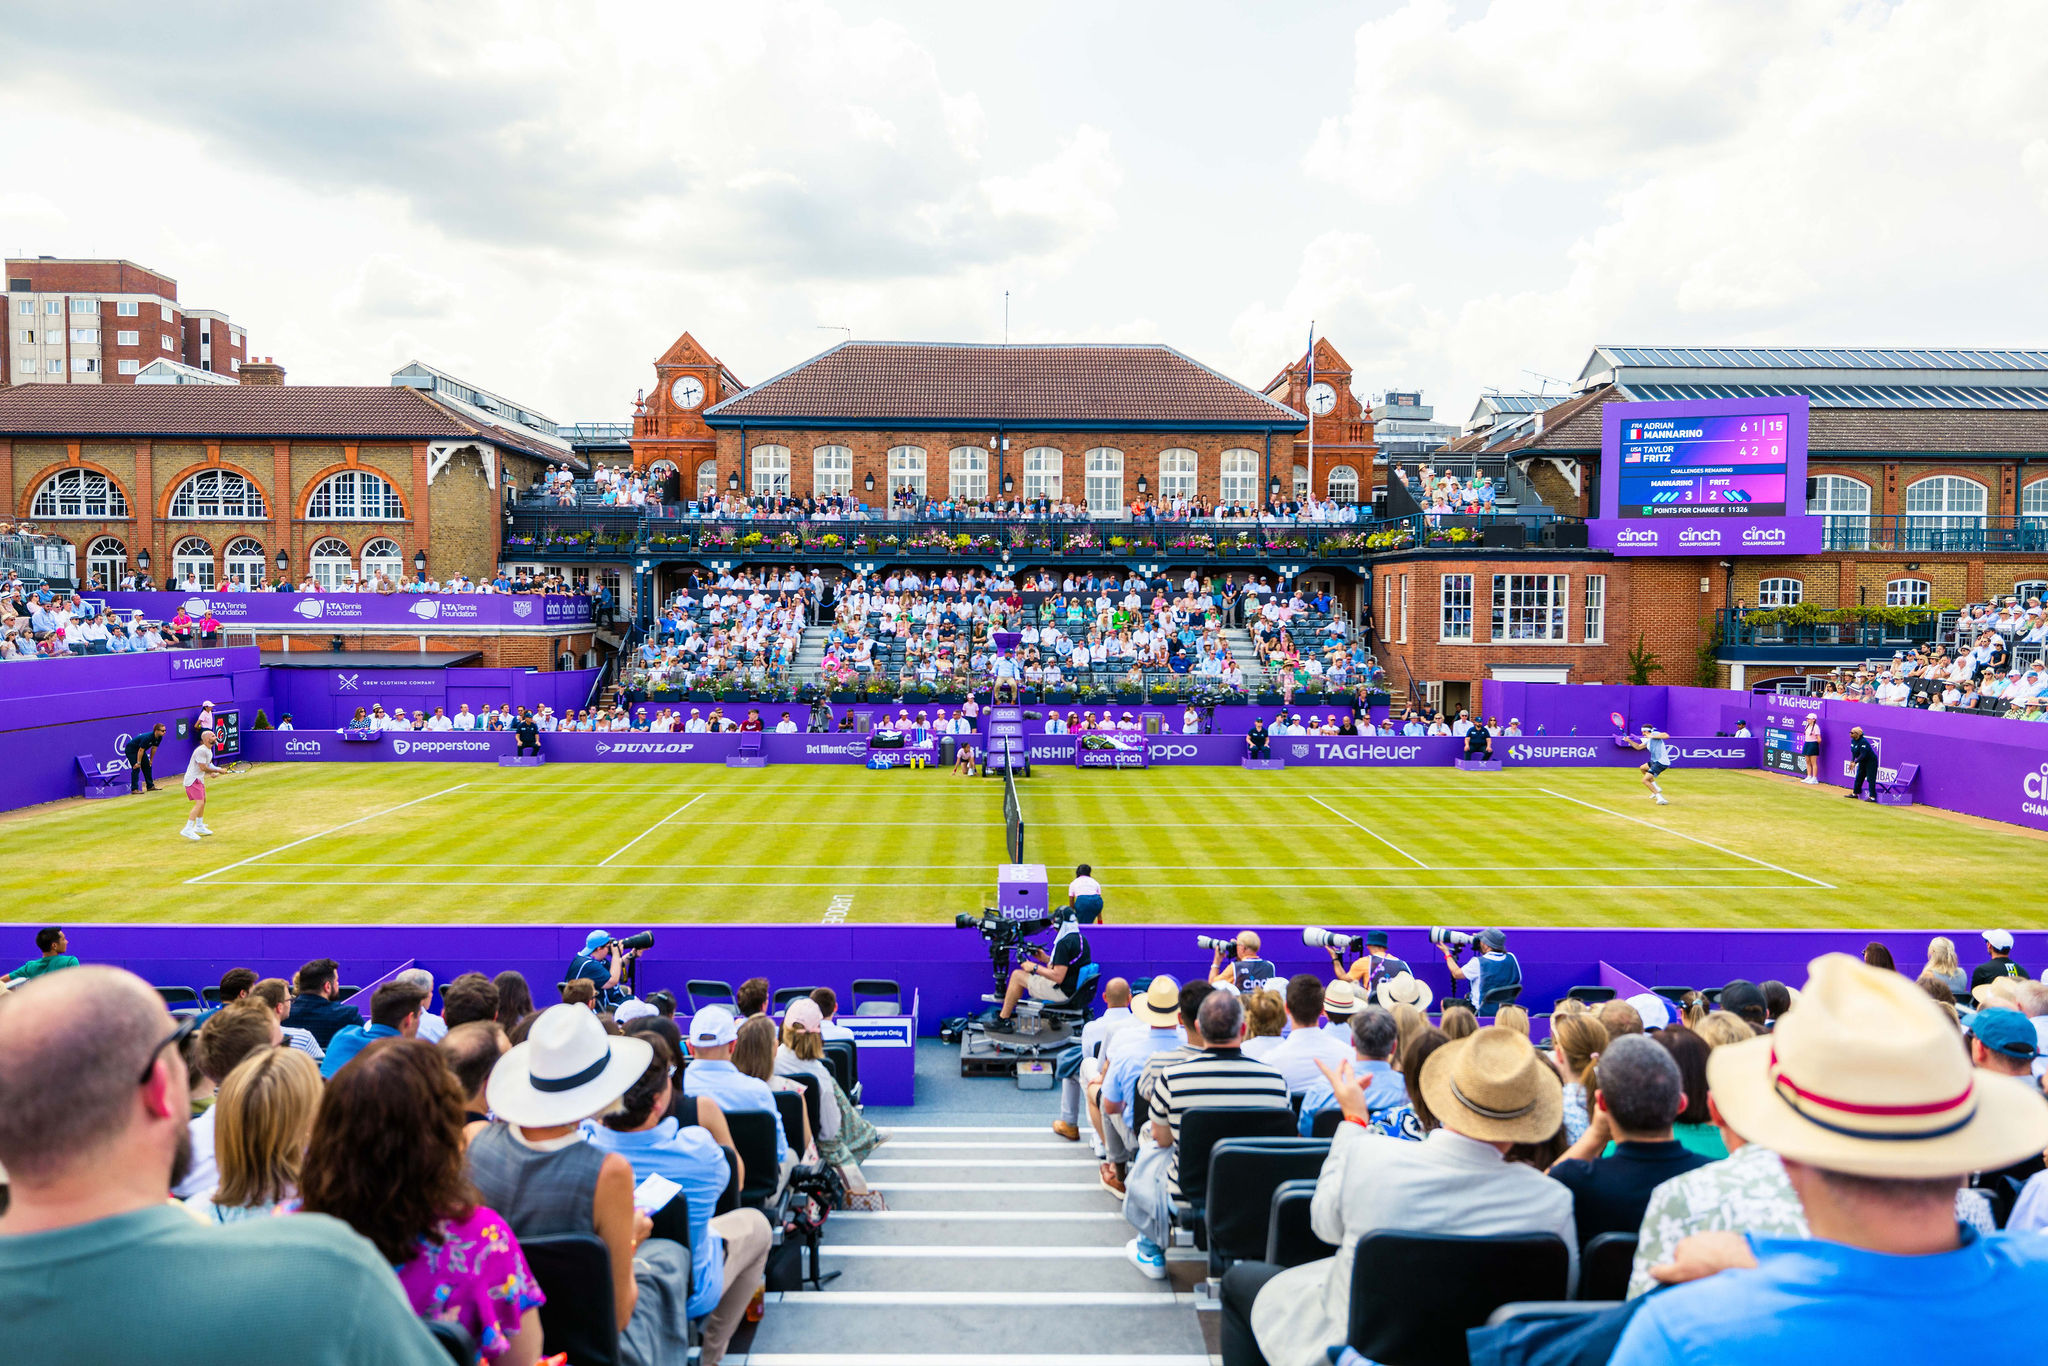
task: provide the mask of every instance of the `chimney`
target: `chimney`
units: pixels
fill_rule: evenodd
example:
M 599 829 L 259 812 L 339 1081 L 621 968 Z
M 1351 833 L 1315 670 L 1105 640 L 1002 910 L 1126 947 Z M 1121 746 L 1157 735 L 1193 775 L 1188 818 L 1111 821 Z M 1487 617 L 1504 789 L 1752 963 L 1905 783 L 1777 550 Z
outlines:
M 285 382 L 285 369 L 274 362 L 274 358 L 266 356 L 258 360 L 245 360 L 238 371 L 240 384 L 282 387 Z

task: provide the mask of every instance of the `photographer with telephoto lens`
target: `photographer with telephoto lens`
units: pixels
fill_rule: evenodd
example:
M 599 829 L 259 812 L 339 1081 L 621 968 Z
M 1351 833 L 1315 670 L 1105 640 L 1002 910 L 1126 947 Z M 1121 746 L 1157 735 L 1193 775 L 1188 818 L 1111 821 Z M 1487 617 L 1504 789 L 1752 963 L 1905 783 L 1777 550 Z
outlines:
M 596 993 L 596 1008 L 600 1011 L 613 1011 L 634 997 L 632 990 L 621 982 L 630 961 L 653 943 L 653 932 L 644 931 L 623 939 L 615 939 L 605 930 L 591 930 L 587 936 L 584 950 L 572 961 L 564 980 L 586 979 L 593 983 Z
M 1213 986 L 1227 983 L 1242 993 L 1274 975 L 1272 965 L 1261 958 L 1261 940 L 1255 932 L 1246 929 L 1233 937 L 1197 935 L 1197 946 L 1212 951 L 1212 964 L 1207 978 Z
M 1429 933 L 1430 941 L 1439 947 L 1454 977 L 1472 983 L 1470 998 L 1475 1010 L 1479 1010 L 1493 993 L 1521 985 L 1522 976 L 1518 960 L 1505 949 L 1505 933 L 1498 929 L 1487 929 L 1475 935 L 1433 926 Z M 1458 954 L 1469 947 L 1479 949 L 1478 956 L 1468 963 L 1460 964 Z

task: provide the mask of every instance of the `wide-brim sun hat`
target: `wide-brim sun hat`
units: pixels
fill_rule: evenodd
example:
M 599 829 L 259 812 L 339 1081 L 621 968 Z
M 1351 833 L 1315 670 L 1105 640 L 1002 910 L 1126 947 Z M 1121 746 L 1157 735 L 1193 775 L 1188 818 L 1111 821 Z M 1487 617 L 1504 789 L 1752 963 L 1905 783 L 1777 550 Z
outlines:
M 1438 1048 L 1425 1063 L 1420 1080 L 1423 1097 L 1431 1112 L 1447 1127 L 1462 1135 L 1488 1142 L 1541 1142 L 1552 1138 L 1563 1124 L 1562 1085 L 1554 1069 L 1538 1056 L 1528 1037 L 1510 1029 L 1491 1025 Z
M 1707 1065 L 1711 1091 L 1727 1125 L 1744 1138 L 1797 1162 L 1844 1174 L 1891 1179 L 1936 1179 L 2005 1167 L 2048 1149 L 2048 1102 L 2021 1080 L 1977 1071 L 1958 1044 L 1955 1025 L 1939 1005 L 1901 974 L 1871 967 L 1846 955 L 1830 954 L 1813 961 L 1799 1008 L 1784 1015 L 1772 1034 L 1714 1049 Z
M 1404 1004 L 1426 1013 L 1433 1001 L 1433 991 L 1429 984 L 1408 973 L 1400 973 L 1382 982 L 1376 995 L 1381 1006 L 1389 1009 Z
M 561 1004 L 548 1008 L 534 1022 L 525 1041 L 508 1050 L 494 1066 L 486 1086 L 486 1101 L 492 1113 L 508 1122 L 533 1128 L 571 1124 L 601 1112 L 625 1093 L 645 1071 L 653 1052 L 645 1037 L 609 1037 L 595 1014 L 580 1005 Z
M 1333 1018 L 1347 1018 L 1356 1012 L 1364 1002 L 1360 1001 L 1360 993 L 1348 979 L 1336 979 L 1325 990 L 1324 1013 Z
M 1169 976 L 1159 975 L 1153 977 L 1145 993 L 1133 999 L 1131 1009 L 1135 1019 L 1151 1027 L 1165 1027 L 1177 1024 L 1179 1009 L 1179 984 Z

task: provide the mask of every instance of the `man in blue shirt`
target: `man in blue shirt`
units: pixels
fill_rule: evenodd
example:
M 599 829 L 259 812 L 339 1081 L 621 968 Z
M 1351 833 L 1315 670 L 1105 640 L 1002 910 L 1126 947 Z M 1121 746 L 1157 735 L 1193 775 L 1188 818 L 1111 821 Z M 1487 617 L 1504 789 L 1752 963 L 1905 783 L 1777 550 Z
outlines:
M 408 982 L 392 981 L 379 986 L 372 995 L 370 1024 L 347 1027 L 334 1034 L 327 1045 L 321 1066 L 322 1078 L 331 1078 L 363 1049 L 380 1038 L 416 1037 L 427 995 L 418 985 Z
M 1979 1236 L 1957 1224 L 1953 1202 L 1965 1174 L 2004 1166 L 2048 1147 L 2048 1100 L 2024 1080 L 1975 1070 L 1957 1047 L 1953 1022 L 1909 979 L 1839 954 L 1815 960 L 1798 1008 L 1782 1017 L 1773 1034 L 1715 1049 L 1707 1067 L 1712 1096 L 1728 1128 L 1778 1153 L 1811 1227 L 1810 1241 L 1747 1238 L 1731 1233 L 1701 1234 L 1680 1243 L 1674 1264 L 1654 1270 L 1660 1280 L 1698 1282 L 1649 1297 L 1631 1321 L 1611 1359 L 1615 1366 L 1663 1366 L 1667 1363 L 1796 1361 L 1824 1353 L 1840 1360 L 1889 1361 L 1920 1359 L 1929 1324 L 1999 1322 L 2048 1296 L 2048 1240 L 2026 1233 Z
M 1391 1061 L 1399 1042 L 1399 1030 L 1390 1011 L 1377 1006 L 1366 1006 L 1351 1017 L 1350 1030 L 1357 1058 L 1353 1071 L 1363 1089 L 1365 1103 L 1376 1123 L 1382 1113 L 1408 1102 L 1406 1083 Z M 1315 1116 L 1337 1104 L 1328 1080 L 1316 1080 L 1304 1094 L 1298 1118 L 1298 1132 L 1304 1137 L 1312 1136 Z
M 711 1096 L 725 1113 L 763 1112 L 775 1118 L 778 1163 L 787 1165 L 792 1157 L 772 1090 L 767 1083 L 740 1072 L 730 1061 L 738 1032 L 737 1022 L 728 1008 L 714 1005 L 700 1010 L 691 1018 L 688 1042 L 693 1061 L 684 1074 L 684 1094 L 690 1097 Z
M 1639 767 L 1645 785 L 1651 792 L 1657 805 L 1668 804 L 1657 778 L 1672 766 L 1672 757 L 1668 747 L 1669 735 L 1647 724 L 1643 727 L 1641 740 L 1625 738 L 1630 748 L 1648 751 L 1648 761 Z

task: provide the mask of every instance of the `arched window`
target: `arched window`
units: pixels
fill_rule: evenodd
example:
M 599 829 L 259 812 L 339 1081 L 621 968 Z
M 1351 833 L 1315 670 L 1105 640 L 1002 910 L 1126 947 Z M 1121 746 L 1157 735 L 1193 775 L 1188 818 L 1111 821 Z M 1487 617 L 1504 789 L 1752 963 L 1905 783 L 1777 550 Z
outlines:
M 1357 502 L 1359 485 L 1357 472 L 1349 465 L 1338 465 L 1331 469 L 1328 476 L 1328 496 L 1332 501 L 1349 504 Z
M 365 581 L 374 581 L 376 573 L 382 572 L 394 584 L 403 582 L 405 574 L 401 548 L 394 540 L 379 537 L 365 544 L 361 557 L 362 574 Z
M 984 500 L 988 495 L 988 452 L 984 447 L 970 445 L 955 447 L 949 453 L 949 496 L 956 499 Z
M 1095 516 L 1114 516 L 1124 511 L 1123 486 L 1124 455 L 1122 451 L 1112 448 L 1096 448 L 1085 452 L 1085 494 L 1089 512 Z
M 1026 498 L 1044 498 L 1057 502 L 1062 499 L 1063 467 L 1063 452 L 1055 448 L 1037 447 L 1025 450 L 1023 458 L 1023 493 Z
M 717 461 L 708 459 L 699 465 L 696 475 L 696 498 L 700 501 L 715 501 L 720 495 Z
M 1197 490 L 1197 457 L 1194 451 L 1182 448 L 1170 448 L 1159 453 L 1158 493 L 1162 499 L 1195 498 Z
M 309 556 L 310 573 L 320 591 L 338 591 L 344 588 L 353 572 L 353 558 L 345 542 L 334 538 L 324 538 L 314 543 Z
M 900 489 L 907 489 L 921 497 L 926 493 L 926 452 L 924 448 L 913 446 L 899 446 L 888 450 L 887 461 L 888 488 L 891 494 Z
M 1891 606 L 1927 606 L 1931 600 L 1931 589 L 1928 581 L 1916 578 L 1901 578 L 1888 581 L 1886 593 L 1886 605 Z
M 1223 451 L 1220 460 L 1219 500 L 1224 504 L 1255 505 L 1259 502 L 1258 480 L 1259 454 L 1252 450 L 1237 448 Z
M 2022 517 L 2048 520 L 2048 477 L 2030 482 L 2022 488 L 2020 500 L 2020 513 Z
M 2048 580 L 2031 579 L 2016 582 L 2011 595 L 2019 599 L 2021 605 L 2026 605 L 2034 601 L 2048 596 Z
M 234 471 L 211 469 L 196 473 L 181 484 L 171 500 L 169 517 L 180 520 L 224 520 L 263 519 L 268 515 L 262 493 L 253 482 Z
M 226 582 L 247 589 L 258 589 L 264 585 L 266 574 L 266 556 L 264 548 L 259 542 L 247 537 L 240 537 L 228 543 L 224 554 Z
M 86 554 L 88 582 L 95 580 L 106 590 L 118 589 L 121 577 L 127 572 L 128 554 L 124 543 L 116 537 L 104 536 L 95 538 L 89 545 Z
M 1831 549 L 1858 549 L 1868 547 L 1870 537 L 1871 490 L 1867 484 L 1849 477 L 1835 474 L 1822 474 L 1812 478 L 1813 491 L 1808 501 L 1808 515 L 1825 516 L 1825 545 Z
M 124 494 L 107 476 L 92 470 L 72 468 L 59 471 L 45 481 L 32 502 L 31 516 L 40 519 L 95 518 L 125 518 L 130 515 Z
M 307 512 L 307 520 L 326 521 L 399 520 L 405 516 L 397 491 L 387 481 L 370 471 L 358 469 L 341 471 L 329 477 L 317 487 L 309 501 Z
M 1306 466 L 1297 464 L 1292 469 L 1292 496 L 1297 501 L 1307 501 L 1312 493 L 1309 472 Z
M 762 445 L 752 449 L 750 465 L 750 485 L 752 493 L 757 496 L 787 496 L 790 492 L 791 459 L 789 448 L 779 445 Z
M 1916 481 L 1907 487 L 1905 502 L 1908 528 L 1914 530 L 1945 530 L 1975 528 L 1983 526 L 1988 497 L 1985 486 L 1973 480 L 1953 475 L 1938 475 Z
M 1803 581 L 1796 578 L 1768 578 L 1760 581 L 1758 587 L 1757 604 L 1758 608 L 1775 608 L 1795 606 L 1803 601 Z
M 825 445 L 814 449 L 813 461 L 814 477 L 813 488 L 814 496 L 823 497 L 847 494 L 851 491 L 853 483 L 852 468 L 852 453 L 849 447 L 841 445 Z
M 211 545 L 200 537 L 187 537 L 178 541 L 173 549 L 172 563 L 173 583 L 165 586 L 178 591 L 211 591 L 216 586 L 215 561 Z

